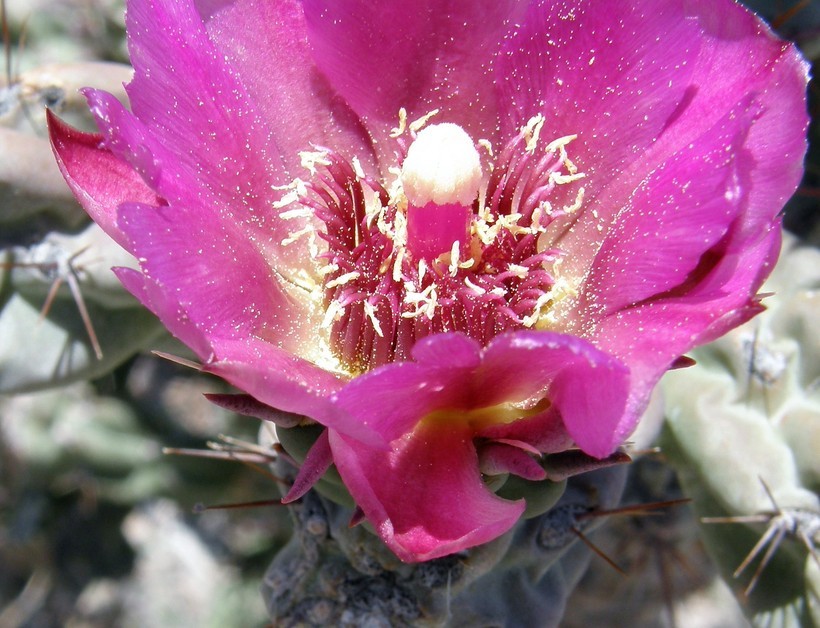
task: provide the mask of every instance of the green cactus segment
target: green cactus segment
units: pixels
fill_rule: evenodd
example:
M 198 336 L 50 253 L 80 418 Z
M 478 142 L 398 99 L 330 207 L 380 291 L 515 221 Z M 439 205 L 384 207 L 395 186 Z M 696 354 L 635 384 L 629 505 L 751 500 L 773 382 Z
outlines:
M 46 137 L 45 106 L 91 131 L 94 126 L 79 87 L 92 84 L 125 98 L 123 83 L 129 79 L 132 69 L 125 65 L 98 63 L 66 63 L 33 69 L 15 78 L 14 83 L 0 88 L 0 393 L 35 391 L 104 375 L 136 353 L 149 348 L 168 337 L 159 323 L 121 285 L 110 269 L 114 266 L 136 266 L 133 259 L 90 221 L 63 180 Z
M 813 324 L 820 304 L 820 252 L 787 240 L 781 259 L 764 292 L 776 293 L 764 301 L 769 309 L 764 314 L 717 341 L 692 353 L 698 365 L 668 374 L 663 383 L 667 402 L 667 422 L 663 444 L 676 466 L 686 493 L 694 499 L 696 510 L 701 517 L 744 518 L 738 523 L 703 523 L 702 532 L 709 549 L 751 620 L 758 626 L 820 626 L 818 595 L 820 580 L 817 554 L 807 548 L 820 546 L 820 456 L 820 338 Z
M 151 313 L 138 306 L 113 311 L 95 303 L 88 304 L 88 312 L 102 351 L 102 359 L 97 358 L 75 303 L 69 298 L 57 298 L 44 319 L 40 313 L 42 303 L 34 303 L 18 293 L 5 293 L 0 303 L 0 337 L 4 338 L 0 346 L 0 393 L 15 393 L 39 390 L 61 386 L 71 382 L 96 378 L 107 373 L 136 353 L 155 344 L 165 333 Z
M 512 475 L 497 492 L 499 496 L 510 500 L 525 499 L 527 505 L 523 518 L 532 518 L 543 514 L 553 507 L 564 493 L 566 486 L 566 480 L 555 482 L 548 480 L 539 482 L 526 480 Z
M 296 530 L 289 544 L 279 552 L 266 574 L 263 591 L 272 621 L 277 626 L 325 625 L 414 627 L 419 626 L 558 626 L 570 594 L 589 563 L 590 551 L 571 532 L 570 527 L 588 528 L 594 520 L 578 521 L 577 517 L 553 516 L 549 513 L 586 513 L 615 506 L 624 487 L 625 468 L 608 468 L 581 475 L 555 486 L 568 485 L 552 512 L 518 523 L 513 530 L 491 542 L 453 555 L 417 564 L 402 564 L 366 526 L 348 526 L 352 512 L 312 490 L 302 498 L 289 506 Z M 295 471 L 281 459 L 276 465 L 276 474 L 286 478 Z
M 700 536 L 725 581 L 735 593 L 745 613 L 755 625 L 788 628 L 820 625 L 816 616 L 813 623 L 795 620 L 808 614 L 812 599 L 812 590 L 817 590 L 820 579 L 808 580 L 805 573 L 812 560 L 807 551 L 795 538 L 787 536 L 776 549 L 771 559 L 759 573 L 757 582 L 747 597 L 745 592 L 758 571 L 767 548 L 763 548 L 748 567 L 735 576 L 738 569 L 752 552 L 755 546 L 767 531 L 766 521 L 759 523 L 700 523 Z M 698 469 L 687 456 L 688 452 L 675 438 L 676 432 L 670 429 L 663 437 L 663 447 L 679 470 L 679 476 L 686 495 L 693 499 L 696 516 L 704 518 L 737 517 L 749 515 L 751 511 L 738 511 L 727 508 L 722 497 L 731 491 L 730 486 L 735 486 L 726 474 L 729 484 L 719 492 L 714 491 L 714 478 L 703 474 L 707 469 Z M 770 512 L 772 507 L 770 503 L 766 508 L 758 509 L 756 513 Z
M 57 477 L 84 476 L 93 484 L 95 493 L 103 499 L 120 504 L 131 504 L 169 490 L 173 477 L 168 466 L 157 462 L 162 457 L 160 444 L 143 430 L 130 407 L 116 399 L 92 397 L 83 387 L 9 399 L 2 408 L 7 415 L 2 424 L 2 433 L 14 456 L 25 462 L 29 483 L 50 483 Z
M 96 378 L 108 372 L 136 353 L 152 346 L 167 335 L 158 321 L 125 290 L 111 270 L 113 266 L 132 266 L 134 260 L 95 225 L 91 224 L 77 234 L 52 232 L 29 246 L 10 246 L 3 250 L 0 289 L 0 393 L 26 392 L 59 386 L 75 381 Z
M 687 463 L 702 479 L 723 509 L 736 514 L 750 514 L 772 510 L 762 479 L 775 495 L 779 503 L 793 507 L 818 508 L 818 498 L 809 490 L 801 486 L 799 471 L 790 449 L 782 436 L 764 415 L 750 412 L 742 401 L 735 401 L 726 395 L 733 382 L 706 372 L 705 368 L 685 375 L 687 384 L 675 385 L 679 374 L 670 374 L 666 387 L 670 409 L 667 423 Z M 697 396 L 687 392 L 694 389 L 700 391 Z

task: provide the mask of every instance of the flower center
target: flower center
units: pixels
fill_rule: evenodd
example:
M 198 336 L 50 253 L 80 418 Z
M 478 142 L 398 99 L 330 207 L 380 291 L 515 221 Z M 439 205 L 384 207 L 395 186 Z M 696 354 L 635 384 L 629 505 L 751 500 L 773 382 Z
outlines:
M 550 327 L 552 305 L 573 293 L 573 286 L 558 275 L 561 254 L 545 238 L 548 224 L 572 215 L 582 204 L 584 188 L 571 185 L 584 177 L 567 156 L 566 147 L 575 136 L 564 137 L 539 149 L 539 135 L 545 118 L 536 116 L 494 156 L 490 148 L 483 160 L 472 139 L 460 126 L 444 122 L 420 130 L 411 123 L 409 147 L 403 126 L 394 133 L 400 166 L 389 170 L 396 178 L 388 182 L 368 177 L 355 160 L 351 164 L 332 151 L 303 154 L 303 161 L 313 175 L 309 182 L 294 181 L 292 195 L 279 205 L 282 219 L 297 218 L 308 221 L 282 243 L 291 246 L 307 240 L 309 253 L 320 265 L 313 292 L 325 313 L 323 325 L 331 352 L 347 372 L 354 374 L 392 361 L 408 359 L 415 341 L 434 332 L 461 331 L 484 344 L 505 330 Z M 283 208 L 291 200 L 297 207 Z

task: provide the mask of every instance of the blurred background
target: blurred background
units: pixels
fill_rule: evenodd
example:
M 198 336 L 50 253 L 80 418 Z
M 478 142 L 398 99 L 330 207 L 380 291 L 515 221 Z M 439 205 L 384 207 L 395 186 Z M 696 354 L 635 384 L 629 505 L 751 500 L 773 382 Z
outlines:
M 206 401 L 202 392 L 228 392 L 220 381 L 151 354 L 154 349 L 184 355 L 159 325 L 122 290 L 108 269 L 123 262 L 118 251 L 94 231 L 66 188 L 51 158 L 45 135 L 43 110 L 47 105 L 74 124 L 91 128 L 76 89 L 88 84 L 121 94 L 128 68 L 91 62 L 127 63 L 122 0 L 4 0 L 0 94 L 0 628 L 144 626 L 263 626 L 267 619 L 259 588 L 265 568 L 290 535 L 287 511 L 276 506 L 202 510 L 202 505 L 240 504 L 279 497 L 274 480 L 261 469 L 233 461 L 163 454 L 163 448 L 207 449 L 209 441 L 248 449 L 259 440 L 260 422 L 232 414 Z M 651 592 L 639 585 L 633 593 L 648 609 L 636 626 L 666 626 L 673 621 L 664 609 L 679 594 L 708 586 L 707 567 L 695 556 L 692 573 L 675 562 L 681 547 L 697 546 L 686 510 L 654 525 L 628 520 L 613 527 L 609 553 L 655 580 L 657 561 L 671 575 Z M 813 64 L 820 58 L 820 1 L 750 0 L 746 3 L 764 16 L 783 37 L 795 41 Z M 820 245 L 820 146 L 814 121 L 804 183 L 786 210 L 786 227 L 804 241 Z M 594 568 L 576 598 L 588 613 L 566 619 L 568 625 L 618 625 L 596 591 L 613 588 Z M 646 463 L 633 483 L 633 497 L 647 500 L 665 498 L 680 489 L 666 466 Z M 734 609 L 711 622 L 698 625 L 743 625 Z M 816 120 L 818 97 L 814 81 L 810 87 L 811 112 Z M 629 576 L 618 576 L 620 591 L 630 591 Z M 633 538 L 636 554 L 617 539 Z M 234 446 L 220 434 L 249 444 Z M 719 596 L 717 605 L 732 603 Z

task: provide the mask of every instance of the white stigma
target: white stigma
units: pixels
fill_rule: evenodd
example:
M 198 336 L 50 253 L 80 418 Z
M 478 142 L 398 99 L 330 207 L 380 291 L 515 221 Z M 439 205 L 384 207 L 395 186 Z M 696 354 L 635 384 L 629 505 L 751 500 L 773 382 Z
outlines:
M 442 123 L 428 126 L 419 132 L 409 149 L 401 169 L 401 179 L 405 195 L 410 204 L 422 208 L 432 201 L 435 205 L 457 204 L 470 207 L 477 197 L 482 179 L 480 157 L 470 136 L 458 125 L 451 123 Z

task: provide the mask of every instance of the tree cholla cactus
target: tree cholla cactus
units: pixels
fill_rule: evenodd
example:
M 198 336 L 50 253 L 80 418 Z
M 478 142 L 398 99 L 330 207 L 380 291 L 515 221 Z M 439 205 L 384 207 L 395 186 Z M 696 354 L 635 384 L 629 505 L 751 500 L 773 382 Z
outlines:
M 619 502 L 626 475 L 624 466 L 590 472 L 561 483 L 543 482 L 537 490 L 547 494 L 554 506 L 538 516 L 520 521 L 511 531 L 492 542 L 445 557 L 416 564 L 402 563 L 365 524 L 349 527 L 354 511 L 311 491 L 290 507 L 295 528 L 293 539 L 278 554 L 267 573 L 263 589 L 269 612 L 276 626 L 301 626 L 324 625 L 382 627 L 406 626 L 547 627 L 559 625 L 569 597 L 590 562 L 590 551 L 578 541 L 578 533 L 587 533 L 598 520 L 594 512 L 613 507 Z M 288 465 L 281 460 L 278 465 L 279 474 L 288 474 Z
M 820 301 L 820 251 L 788 240 L 776 270 L 763 290 L 776 293 L 765 300 L 767 312 L 715 342 L 692 353 L 698 365 L 669 375 L 664 388 L 668 402 L 668 449 L 675 452 L 685 490 L 694 498 L 697 512 L 706 519 L 701 532 L 724 575 L 739 596 L 749 617 L 759 626 L 803 626 L 820 624 L 820 500 L 820 455 L 820 336 L 815 332 Z

